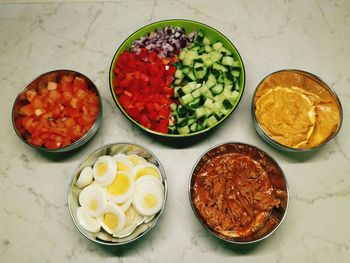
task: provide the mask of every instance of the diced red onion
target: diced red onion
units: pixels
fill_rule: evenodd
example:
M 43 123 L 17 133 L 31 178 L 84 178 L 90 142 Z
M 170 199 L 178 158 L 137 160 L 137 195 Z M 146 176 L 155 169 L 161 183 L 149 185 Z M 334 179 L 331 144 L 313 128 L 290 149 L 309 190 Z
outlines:
M 190 32 L 187 36 L 182 28 L 170 26 L 167 26 L 162 29 L 158 28 L 156 31 L 146 35 L 137 40 L 133 40 L 131 47 L 131 51 L 139 55 L 141 48 L 145 48 L 149 50 L 153 50 L 157 52 L 159 56 L 164 57 L 169 57 L 179 53 L 181 49 L 186 47 L 191 44 L 197 32 Z

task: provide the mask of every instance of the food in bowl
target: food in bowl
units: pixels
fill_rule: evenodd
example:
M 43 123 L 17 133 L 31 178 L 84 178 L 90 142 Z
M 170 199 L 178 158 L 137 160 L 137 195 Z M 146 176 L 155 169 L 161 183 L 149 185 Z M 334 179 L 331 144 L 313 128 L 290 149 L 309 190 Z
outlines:
M 244 73 L 243 64 L 239 55 L 231 43 L 218 32 L 211 28 L 192 21 L 185 21 L 184 24 L 189 23 L 188 29 L 177 26 L 175 21 L 162 21 L 158 27 L 152 24 L 146 34 L 132 41 L 130 50 L 125 44 L 117 52 L 111 66 L 111 91 L 118 105 L 127 116 L 142 128 L 160 134 L 176 135 L 180 136 L 199 133 L 207 130 L 215 126 L 226 118 L 231 113 L 238 103 L 244 88 Z
M 165 198 L 165 191 L 162 176 L 158 167 L 141 156 L 137 154 L 126 154 L 118 153 L 112 156 L 108 155 L 99 156 L 95 162 L 90 166 L 85 166 L 81 171 L 75 184 L 79 188 L 79 192 L 78 196 L 79 204 L 76 211 L 76 217 L 81 227 L 92 234 L 102 235 L 109 235 L 110 239 L 117 238 L 121 239 L 130 236 L 139 226 L 152 220 L 162 209 Z
M 95 91 L 89 87 L 89 82 L 83 75 L 76 74 L 71 71 L 54 71 L 43 75 L 34 81 L 20 94 L 16 100 L 14 108 L 14 122 L 16 130 L 22 138 L 26 140 L 29 144 L 39 148 L 54 149 L 64 148 L 69 146 L 83 137 L 87 132 L 91 130 L 97 119 L 100 113 L 100 103 L 99 98 Z
M 340 127 L 341 123 L 341 107 L 339 101 L 333 91 L 323 82 L 309 73 L 295 70 L 288 70 L 274 73 L 264 79 L 259 85 L 253 99 L 254 116 L 263 131 L 274 141 L 284 146 L 295 149 L 310 149 L 325 143 L 336 134 Z
M 193 171 L 190 186 L 190 200 L 195 213 L 199 220 L 210 232 L 224 240 L 236 243 L 252 242 L 263 239 L 272 233 L 280 224 L 286 213 L 288 201 L 288 190 L 286 180 L 282 171 L 273 159 L 256 147 L 239 143 L 227 143 L 213 148 L 203 155 L 197 163 Z

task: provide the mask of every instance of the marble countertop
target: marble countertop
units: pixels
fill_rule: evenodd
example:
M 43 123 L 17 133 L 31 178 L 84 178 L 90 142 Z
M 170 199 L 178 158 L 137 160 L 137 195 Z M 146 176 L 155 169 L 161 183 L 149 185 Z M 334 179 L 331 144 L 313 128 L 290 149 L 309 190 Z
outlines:
M 248 1 L 210 0 L 182 1 L 171 0 L 95 1 L 0 1 L 0 115 L 1 119 L 0 176 L 0 262 L 234 262 L 348 262 L 350 255 L 350 142 L 349 137 L 350 73 L 350 2 L 346 0 L 338 1 L 317 0 L 313 1 Z M 236 46 L 245 62 L 247 79 L 244 95 L 237 109 L 221 127 L 203 138 L 183 144 L 174 144 L 154 138 L 132 125 L 117 108 L 109 92 L 108 73 L 112 56 L 124 39 L 137 29 L 148 23 L 168 18 L 184 18 L 196 20 L 210 25 L 225 34 Z M 69 216 L 67 205 L 67 190 L 71 175 L 83 156 L 102 145 L 120 141 L 137 142 L 151 149 L 160 159 L 166 171 L 169 185 L 169 194 L 165 212 L 156 228 L 133 245 L 115 248 L 106 248 L 95 244 L 84 238 L 76 229 Z M 191 169 L 198 157 L 209 147 L 227 141 L 239 141 L 255 145 L 268 153 L 278 161 L 288 179 L 290 191 L 290 207 L 284 223 L 270 238 L 256 244 L 247 246 L 233 246 L 216 239 L 208 234 L 197 221 L 188 202 L 187 187 Z M 283 68 L 296 68 L 311 72 L 319 76 L 336 91 L 343 105 L 344 120 L 342 128 L 336 139 L 319 151 L 309 154 L 290 154 L 276 150 L 264 142 L 255 131 L 250 114 L 251 97 L 256 86 L 263 77 L 272 72 Z M 68 155 L 49 155 L 33 150 L 19 140 L 12 128 L 11 117 L 12 104 L 17 94 L 27 83 L 40 74 L 56 68 L 68 68 L 83 72 L 93 80 L 102 94 L 104 111 L 102 124 L 96 137 L 84 147 Z

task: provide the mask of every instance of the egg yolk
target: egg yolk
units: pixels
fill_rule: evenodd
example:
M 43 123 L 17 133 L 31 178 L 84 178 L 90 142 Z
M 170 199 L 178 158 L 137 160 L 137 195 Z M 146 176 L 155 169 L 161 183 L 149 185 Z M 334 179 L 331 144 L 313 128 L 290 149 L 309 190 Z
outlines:
M 108 228 L 112 230 L 116 228 L 117 228 L 117 227 L 119 223 L 118 217 L 113 213 L 112 212 L 108 212 L 104 214 L 103 219 L 104 223 Z
M 147 168 L 140 169 L 135 176 L 135 180 L 136 180 L 145 175 L 150 175 L 155 177 L 159 179 L 160 179 L 160 176 L 156 169 L 149 167 L 145 167 Z
M 96 211 L 98 207 L 98 202 L 96 200 L 92 200 L 90 204 L 90 209 L 94 211 Z
M 100 176 L 102 176 L 106 173 L 107 169 L 107 165 L 104 163 L 99 163 L 97 167 L 97 174 Z
M 144 196 L 144 207 L 149 208 L 151 208 L 155 206 L 157 202 L 157 198 L 152 194 L 149 193 Z
M 130 181 L 129 177 L 123 174 L 119 173 L 118 173 L 115 179 L 112 184 L 107 187 L 107 190 L 111 193 L 115 195 L 121 195 L 125 194 L 128 190 L 130 186 Z
M 130 172 L 131 168 L 130 170 L 130 167 L 119 161 L 117 161 L 117 170 L 119 171 L 123 171 Z

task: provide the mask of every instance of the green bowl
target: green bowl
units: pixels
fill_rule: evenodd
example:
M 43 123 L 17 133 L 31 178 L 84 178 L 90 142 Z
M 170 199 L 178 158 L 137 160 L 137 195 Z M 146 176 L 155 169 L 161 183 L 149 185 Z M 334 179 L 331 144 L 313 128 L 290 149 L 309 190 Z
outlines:
M 202 23 L 190 20 L 176 19 L 170 19 L 157 22 L 147 25 L 138 30 L 132 34 L 123 42 L 114 55 L 110 66 L 109 77 L 110 90 L 113 98 L 118 107 L 125 116 L 133 123 L 142 129 L 150 133 L 165 137 L 188 137 L 204 133 L 216 127 L 229 117 L 231 113 L 235 110 L 242 97 L 245 85 L 245 68 L 241 57 L 238 51 L 231 41 L 221 33 L 215 29 Z M 219 121 L 214 125 L 203 130 L 184 135 L 176 134 L 165 134 L 147 128 L 137 122 L 130 116 L 128 114 L 119 103 L 117 96 L 114 91 L 113 82 L 115 77 L 114 72 L 115 63 L 116 61 L 123 51 L 130 49 L 132 42 L 149 33 L 154 31 L 158 28 L 163 28 L 166 26 L 178 26 L 184 29 L 186 34 L 191 33 L 189 32 L 202 30 L 205 36 L 213 43 L 217 41 L 221 42 L 225 48 L 229 50 L 236 61 L 238 61 L 242 71 L 239 78 L 240 87 L 239 92 L 240 92 L 239 97 L 229 112 Z

